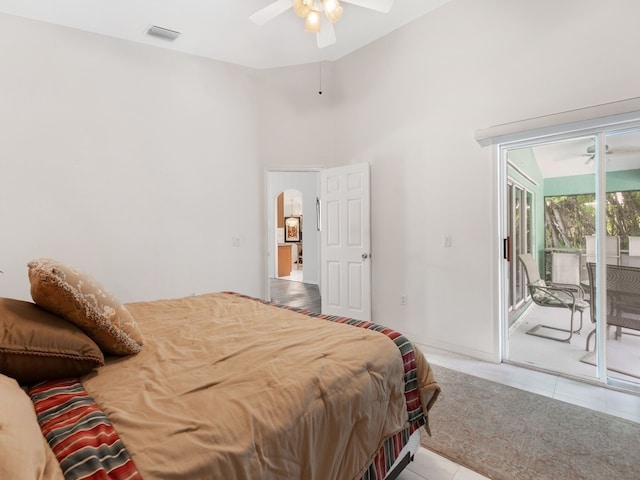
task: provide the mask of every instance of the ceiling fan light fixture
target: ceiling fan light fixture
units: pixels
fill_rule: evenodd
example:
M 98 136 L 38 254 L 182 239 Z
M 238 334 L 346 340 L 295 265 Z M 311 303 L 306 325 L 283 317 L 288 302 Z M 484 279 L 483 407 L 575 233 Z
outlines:
M 333 24 L 343 16 L 343 7 L 340 3 L 346 3 L 384 13 L 389 12 L 395 0 L 274 0 L 269 5 L 250 15 L 249 19 L 257 25 L 262 25 L 288 10 L 292 8 L 298 16 L 304 19 L 304 30 L 311 33 L 315 33 L 318 47 L 322 48 L 333 44 L 337 41 Z
M 305 22 L 305 31 L 313 33 L 318 33 L 320 30 L 320 12 L 317 10 L 311 10 L 306 17 Z
M 343 8 L 337 0 L 323 0 L 323 6 L 327 19 L 332 23 L 334 23 L 340 19 L 343 13 Z
M 294 0 L 294 3 L 293 7 L 296 14 L 302 18 L 306 18 L 310 11 L 311 11 L 312 3 L 311 1 L 303 0 Z

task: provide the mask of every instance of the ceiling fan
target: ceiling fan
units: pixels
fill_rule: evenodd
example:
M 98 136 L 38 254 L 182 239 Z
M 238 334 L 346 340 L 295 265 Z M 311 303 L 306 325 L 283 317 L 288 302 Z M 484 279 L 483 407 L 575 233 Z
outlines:
M 608 160 L 610 160 L 610 155 L 638 155 L 640 152 L 640 147 L 630 146 L 623 146 L 619 145 L 612 149 L 609 145 L 605 145 L 605 154 Z M 581 155 L 588 158 L 584 163 L 587 164 L 595 159 L 596 154 L 596 150 L 595 145 L 587 146 L 586 153 Z
M 586 161 L 585 160 L 585 164 L 587 164 L 595 159 L 596 152 L 596 148 L 595 145 L 592 145 L 588 146 L 585 153 L 580 156 L 583 156 L 588 157 Z M 605 153 L 607 156 L 614 153 L 607 144 L 606 146 L 605 144 Z
M 316 34 L 318 48 L 322 48 L 335 43 L 336 39 L 333 24 L 342 17 L 343 9 L 340 3 L 346 3 L 385 13 L 389 12 L 393 4 L 393 0 L 277 0 L 251 15 L 249 19 L 258 25 L 263 25 L 293 7 L 297 15 L 305 19 L 305 30 Z

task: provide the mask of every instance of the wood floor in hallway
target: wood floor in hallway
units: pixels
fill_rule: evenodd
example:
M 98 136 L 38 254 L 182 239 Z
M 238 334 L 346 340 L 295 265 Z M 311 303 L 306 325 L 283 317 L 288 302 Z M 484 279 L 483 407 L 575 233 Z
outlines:
M 305 309 L 315 313 L 319 313 L 321 309 L 321 299 L 318 285 L 288 280 L 284 280 L 276 278 L 270 278 L 270 285 L 271 300 L 277 303 L 294 307 Z

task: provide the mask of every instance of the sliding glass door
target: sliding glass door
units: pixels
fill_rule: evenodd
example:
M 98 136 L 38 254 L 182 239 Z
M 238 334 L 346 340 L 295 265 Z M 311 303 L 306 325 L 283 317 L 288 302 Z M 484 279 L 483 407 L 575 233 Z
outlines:
M 560 135 L 501 147 L 501 157 L 505 163 L 506 181 L 504 197 L 505 267 L 505 293 L 504 358 L 512 362 L 554 372 L 636 388 L 640 379 L 640 265 L 640 127 L 621 130 L 602 130 L 583 135 Z M 519 258 L 525 252 L 531 261 L 526 270 Z M 530 286 L 531 278 L 535 279 L 538 288 Z
M 640 129 L 626 129 L 609 131 L 602 135 L 600 161 L 605 171 L 602 177 L 602 188 L 598 189 L 596 197 L 602 221 L 598 226 L 603 249 L 596 285 L 605 293 L 594 300 L 602 302 L 602 308 L 597 308 L 596 312 L 605 312 L 597 315 L 601 322 L 594 348 L 598 362 L 602 367 L 602 375 L 606 375 L 610 383 L 621 385 L 638 384 L 640 380 L 640 274 L 640 188 Z
M 505 152 L 507 179 L 507 231 L 514 236 L 514 249 L 508 264 L 509 288 L 508 323 L 504 330 L 507 344 L 506 359 L 519 364 L 578 377 L 596 378 L 598 373 L 595 363 L 586 363 L 586 337 L 593 328 L 588 300 L 588 279 L 585 260 L 586 237 L 595 234 L 596 217 L 595 198 L 596 186 L 594 145 L 598 142 L 594 134 L 580 137 L 559 138 L 510 146 Z M 520 254 L 528 254 L 529 264 L 525 270 Z M 538 288 L 528 286 L 535 281 Z

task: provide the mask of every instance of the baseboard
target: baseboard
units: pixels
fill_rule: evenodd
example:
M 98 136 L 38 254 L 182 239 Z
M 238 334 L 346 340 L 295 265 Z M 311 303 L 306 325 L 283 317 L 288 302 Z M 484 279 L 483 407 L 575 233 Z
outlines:
M 458 345 L 448 344 L 445 342 L 440 342 L 437 344 L 433 344 L 419 339 L 415 339 L 414 342 L 423 352 L 427 352 L 430 350 L 435 350 L 458 355 L 491 363 L 501 363 L 499 352 L 488 352 L 474 349 L 462 348 Z

